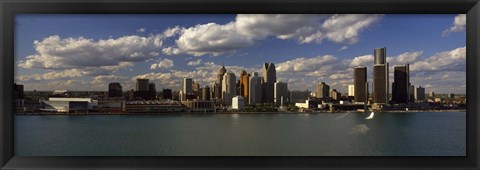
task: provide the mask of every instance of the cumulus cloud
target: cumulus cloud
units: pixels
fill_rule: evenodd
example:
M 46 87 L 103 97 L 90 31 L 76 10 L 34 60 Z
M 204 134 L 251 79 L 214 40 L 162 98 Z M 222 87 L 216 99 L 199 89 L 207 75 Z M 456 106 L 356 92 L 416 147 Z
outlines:
M 187 65 L 194 66 L 200 65 L 202 60 L 200 59 L 193 61 L 189 61 L 187 64 Z
M 311 71 L 329 63 L 333 63 L 337 59 L 335 56 L 331 55 L 326 55 L 322 56 L 319 56 L 311 58 L 306 58 L 304 57 L 298 58 L 280 63 L 276 66 L 276 68 L 277 72 L 281 72 L 294 71 L 298 72 L 299 71 Z
M 410 66 L 410 70 L 413 71 L 465 71 L 466 69 L 466 47 L 461 47 L 450 51 L 446 51 L 438 53 L 424 60 L 415 62 L 415 63 Z
M 387 61 L 390 65 L 391 66 L 402 64 L 411 64 L 415 62 L 423 53 L 423 51 L 410 51 L 412 52 L 407 52 L 400 54 L 396 56 L 387 57 Z
M 454 21 L 452 25 L 449 29 L 447 29 L 442 32 L 442 36 L 446 36 L 453 32 L 461 32 L 465 31 L 466 23 L 466 14 L 457 14 L 459 15 L 455 16 Z
M 356 14 L 343 14 L 341 15 L 337 14 L 332 16 L 328 19 L 322 24 L 322 28 L 326 30 L 326 37 L 330 40 L 334 42 L 341 43 L 347 43 L 352 44 L 358 42 L 360 32 L 367 28 L 374 23 L 380 20 L 384 16 L 382 15 Z
M 215 23 L 211 23 L 199 25 L 193 27 L 187 28 L 183 30 L 180 36 L 176 41 L 177 48 L 167 48 L 167 50 L 163 50 L 164 54 L 170 55 L 175 54 L 188 54 L 196 56 L 200 56 L 204 55 L 209 54 L 216 56 L 222 54 L 227 51 L 230 51 L 249 46 L 254 44 L 252 37 L 242 35 L 235 29 L 235 25 L 232 21 L 231 23 L 224 25 L 220 25 Z
M 361 14 L 349 15 L 345 14 L 337 15 L 290 14 L 239 14 L 234 21 L 222 25 L 214 23 L 201 24 L 186 28 L 175 27 L 172 32 L 180 35 L 176 41 L 176 46 L 167 47 L 162 50 L 163 54 L 172 55 L 187 54 L 195 56 L 211 55 L 217 56 L 227 52 L 233 51 L 253 45 L 257 41 L 263 40 L 268 37 L 274 37 L 285 40 L 294 40 L 301 44 L 306 43 L 316 43 L 320 44 L 324 39 L 337 43 L 352 44 L 357 43 L 361 32 L 381 19 L 384 15 L 373 15 Z
M 374 56 L 371 54 L 367 55 L 365 55 L 354 57 L 355 58 L 351 60 L 350 66 L 353 67 L 358 66 L 362 66 L 373 65 L 374 60 Z
M 152 64 L 150 68 L 150 69 L 154 70 L 152 69 L 166 69 L 170 68 L 174 66 L 174 64 L 173 60 L 171 60 L 166 58 L 162 60 L 161 60 L 157 63 Z
M 59 35 L 55 35 L 46 38 L 41 41 L 35 41 L 34 46 L 37 54 L 27 56 L 26 59 L 19 62 L 18 66 L 23 68 L 38 69 L 61 69 L 78 68 L 91 67 L 112 66 L 116 66 L 121 62 L 130 62 L 141 61 L 158 56 L 158 48 L 162 45 L 160 39 L 163 37 L 159 36 L 142 37 L 138 36 L 126 36 L 115 39 L 98 40 L 88 39 L 83 37 L 75 38 L 68 38 L 62 39 Z

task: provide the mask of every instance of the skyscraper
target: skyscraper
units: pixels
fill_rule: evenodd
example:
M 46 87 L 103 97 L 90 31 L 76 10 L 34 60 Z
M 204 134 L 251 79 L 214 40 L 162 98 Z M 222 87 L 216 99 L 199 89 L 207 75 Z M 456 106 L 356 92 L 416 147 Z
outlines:
M 137 91 L 135 91 L 133 95 L 135 100 L 136 99 L 151 100 L 152 100 L 156 98 L 156 95 L 154 91 L 150 91 L 150 86 L 149 79 L 137 79 L 137 83 L 136 85 Z
M 365 67 L 355 67 L 354 70 L 354 99 L 355 103 L 361 104 L 367 102 L 368 96 L 367 77 L 367 68 Z
M 149 87 L 149 79 L 137 79 L 136 87 L 136 91 L 148 91 Z
M 121 83 L 113 82 L 109 84 L 108 97 L 122 97 L 122 86 L 119 84 Z
M 395 104 L 407 104 L 409 101 L 410 96 L 409 93 L 410 88 L 409 75 L 409 65 L 407 64 L 405 65 L 399 66 L 395 66 L 394 69 L 394 81 L 392 84 L 392 102 Z
M 386 63 L 386 48 L 378 48 L 374 50 L 374 56 L 373 77 L 373 102 L 377 104 L 388 104 L 389 88 L 389 74 L 388 63 Z
M 184 77 L 183 80 L 183 90 L 182 88 L 183 93 L 193 93 L 193 80 L 190 78 L 188 78 Z
M 374 49 L 374 65 L 383 64 L 387 63 L 386 62 L 386 49 L 385 47 L 383 48 L 378 48 Z
M 317 90 L 316 97 L 319 98 L 323 98 L 325 99 L 329 97 L 330 86 L 328 86 L 328 85 L 324 83 L 326 82 L 321 82 L 321 83 L 317 85 Z
M 409 103 L 414 103 L 415 102 L 415 98 L 414 94 L 415 86 L 414 85 L 410 85 L 409 88 L 408 92 L 409 96 Z
M 248 103 L 251 104 L 261 103 L 262 101 L 262 77 L 259 77 L 257 72 L 252 72 L 249 82 L 249 94 Z
M 425 99 L 425 88 L 424 88 L 420 86 L 416 88 L 415 89 L 414 94 L 416 102 L 417 101 L 424 101 Z
M 276 105 L 282 106 L 283 105 L 288 102 L 288 100 L 289 96 L 288 87 L 287 83 L 282 82 L 280 81 L 281 82 L 276 82 L 274 85 L 274 98 Z
M 194 99 L 193 90 L 193 80 L 190 78 L 188 78 L 184 77 L 183 82 L 183 88 L 181 93 L 183 94 L 179 94 L 183 97 L 181 97 L 182 101 L 188 100 L 192 100 Z
M 262 79 L 263 87 L 263 91 L 262 89 L 263 94 L 262 97 L 262 101 L 266 103 L 273 103 L 274 101 L 274 84 L 276 81 L 276 72 L 275 65 L 272 63 L 264 63 L 262 71 L 263 81 Z
M 228 104 L 232 102 L 232 98 L 236 96 L 236 78 L 233 72 L 229 71 L 224 75 L 222 87 L 222 98 L 224 102 Z
M 222 97 L 222 91 L 223 79 L 225 72 L 226 74 L 226 70 L 225 66 L 221 66 L 223 67 L 220 69 L 218 74 L 217 75 L 217 79 L 215 83 L 216 83 L 214 90 L 215 96 L 211 96 L 214 98 L 221 99 Z
M 198 99 L 198 96 L 199 98 L 201 92 L 200 88 L 200 84 L 199 86 L 198 82 L 192 81 L 192 89 L 194 97 Z
M 249 88 L 249 83 L 250 75 L 244 70 L 242 70 L 242 73 L 240 75 L 240 94 L 242 97 L 243 95 L 245 99 L 248 100 Z

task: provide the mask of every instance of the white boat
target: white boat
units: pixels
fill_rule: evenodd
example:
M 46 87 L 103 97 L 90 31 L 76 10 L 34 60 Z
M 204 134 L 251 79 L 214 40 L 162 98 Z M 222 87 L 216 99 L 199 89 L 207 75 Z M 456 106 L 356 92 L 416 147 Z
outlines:
M 370 115 L 364 119 L 373 119 L 374 115 L 374 114 L 373 110 Z

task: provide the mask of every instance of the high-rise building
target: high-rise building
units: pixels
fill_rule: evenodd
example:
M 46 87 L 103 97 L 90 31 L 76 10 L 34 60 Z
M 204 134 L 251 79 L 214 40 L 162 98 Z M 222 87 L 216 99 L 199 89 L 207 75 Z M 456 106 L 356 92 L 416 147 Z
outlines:
M 410 96 L 409 89 L 410 91 L 409 72 L 409 65 L 407 64 L 405 65 L 399 66 L 395 66 L 394 69 L 394 81 L 392 84 L 392 102 L 396 104 L 406 104 L 409 102 Z
M 389 88 L 389 65 L 386 61 L 386 48 L 378 48 L 374 50 L 374 56 L 373 77 L 373 102 L 377 104 L 388 104 Z
M 195 97 L 195 98 L 199 99 L 198 96 L 200 96 L 201 91 L 200 88 L 200 84 L 199 86 L 198 82 L 193 81 L 192 86 L 193 93 Z
M 114 82 L 110 83 L 109 84 L 108 97 L 122 97 L 122 85 L 121 87 L 120 83 Z
M 415 89 L 414 94 L 416 102 L 417 101 L 424 101 L 425 99 L 425 88 L 424 88 L 420 86 L 416 88 Z
M 353 89 L 354 95 L 353 94 L 355 103 L 362 104 L 364 104 L 368 99 L 368 95 L 367 76 L 367 68 L 365 67 L 355 67 L 354 70 L 354 91 Z
M 286 103 L 290 101 L 288 100 L 289 96 L 288 87 L 287 83 L 282 82 L 280 81 L 281 82 L 276 82 L 274 85 L 274 98 L 276 105 L 282 106 Z
M 388 94 L 389 89 L 388 82 L 388 72 L 385 70 L 388 70 L 388 64 L 386 65 L 375 65 L 373 68 L 373 102 L 379 104 L 387 104 L 388 102 L 388 98 L 389 92 Z
M 184 77 L 183 80 L 183 87 L 182 92 L 185 93 L 193 93 L 193 80 L 190 78 L 188 78 Z
M 429 94 L 429 98 L 430 97 L 434 98 L 435 96 L 435 94 L 432 90 Z
M 156 92 L 156 90 L 155 83 L 149 83 L 149 91 Z
M 173 99 L 172 92 L 172 90 L 170 89 L 163 89 L 163 99 Z
M 348 96 L 355 96 L 355 85 L 348 85 Z
M 334 100 L 339 100 L 341 96 L 341 93 L 336 90 L 337 89 L 333 89 L 329 91 L 329 93 L 330 97 Z
M 231 103 L 233 97 L 236 96 L 236 78 L 233 72 L 229 71 L 224 75 L 222 87 L 222 98 L 224 102 L 228 104 Z
M 217 77 L 216 84 L 214 90 L 215 96 L 213 98 L 221 99 L 222 97 L 222 91 L 223 79 L 225 72 L 226 74 L 226 70 L 225 66 L 222 66 L 221 70 L 220 68 L 218 75 L 217 73 Z
M 208 86 L 204 86 L 206 87 L 203 87 L 201 91 L 202 91 L 201 96 L 202 96 L 202 100 L 210 100 L 210 88 Z
M 24 97 L 24 85 L 22 85 L 14 83 L 14 95 L 15 99 L 23 99 Z
M 184 77 L 183 82 L 182 97 L 182 101 L 189 100 L 193 100 L 195 98 L 193 91 L 193 80 L 190 78 L 188 78 Z
M 262 101 L 262 77 L 259 77 L 257 72 L 252 72 L 249 82 L 249 94 L 248 103 L 251 104 L 261 103 Z
M 317 85 L 317 90 L 316 97 L 319 98 L 323 98 L 325 99 L 329 97 L 330 86 L 328 86 L 328 85 L 324 83 L 326 82 L 321 82 L 321 83 Z
M 216 82 L 212 82 L 214 83 L 211 83 L 209 90 L 210 88 L 210 99 L 215 99 L 215 94 Z
M 386 49 L 385 47 L 383 48 L 376 48 L 374 51 L 374 65 L 382 64 L 386 64 Z
M 414 85 L 410 85 L 409 88 L 409 92 L 408 90 L 409 96 L 409 103 L 414 103 L 415 102 L 415 98 L 414 94 L 415 86 Z
M 136 85 L 137 91 L 135 91 L 133 95 L 134 97 L 134 99 L 148 100 L 152 100 L 152 99 L 156 98 L 156 95 L 154 91 L 149 91 L 150 86 L 149 79 L 137 79 L 137 83 Z
M 263 91 L 262 100 L 263 102 L 268 103 L 273 103 L 274 101 L 274 84 L 276 81 L 276 72 L 275 65 L 272 63 L 264 63 L 262 71 L 262 78 L 263 88 L 262 93 Z
M 136 87 L 136 91 L 148 91 L 149 87 L 149 79 L 137 79 Z
M 242 73 L 240 75 L 240 95 L 242 96 L 246 99 L 248 99 L 249 89 L 249 83 L 250 75 L 244 70 L 242 70 Z

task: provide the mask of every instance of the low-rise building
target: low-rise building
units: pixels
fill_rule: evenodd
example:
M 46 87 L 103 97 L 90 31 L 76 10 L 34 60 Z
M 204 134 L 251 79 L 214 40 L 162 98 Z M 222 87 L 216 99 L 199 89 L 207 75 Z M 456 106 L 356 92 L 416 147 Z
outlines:
M 244 105 L 244 98 L 241 96 L 235 96 L 237 97 L 232 98 L 232 109 L 243 109 Z
M 186 101 L 181 101 L 181 104 L 188 108 L 190 111 L 195 112 L 208 112 L 215 111 L 215 105 L 213 101 L 211 100 L 207 101 L 199 100 L 188 100 Z
M 125 111 L 129 113 L 164 113 L 179 112 L 183 112 L 187 110 L 185 107 L 178 103 L 171 101 L 133 101 L 125 103 Z
M 58 98 L 52 97 L 47 101 L 43 101 L 44 106 L 42 110 L 42 111 L 59 112 L 78 112 L 78 111 L 82 112 L 94 109 L 97 109 L 98 102 L 97 100 L 93 100 L 90 98 Z

